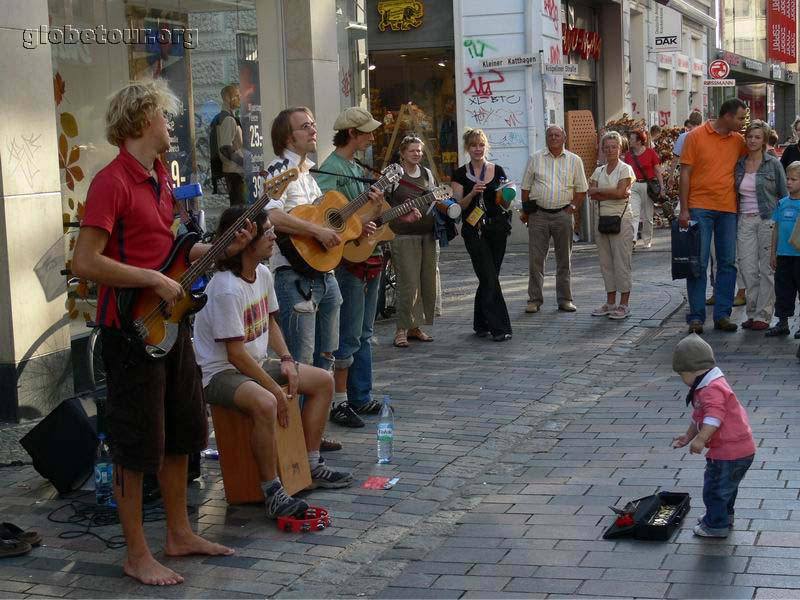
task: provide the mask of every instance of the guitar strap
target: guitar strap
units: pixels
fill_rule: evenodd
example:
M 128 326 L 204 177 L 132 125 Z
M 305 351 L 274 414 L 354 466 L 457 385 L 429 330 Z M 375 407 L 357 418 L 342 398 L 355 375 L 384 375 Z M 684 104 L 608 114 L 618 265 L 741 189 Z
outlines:
M 398 182 L 398 185 L 402 185 L 414 190 L 420 192 L 424 194 L 429 192 L 430 190 L 420 187 L 413 183 L 401 178 Z M 376 174 L 381 175 L 381 171 L 378 170 L 361 162 L 361 161 L 355 158 L 353 159 L 358 165 L 367 170 Z
M 371 185 L 378 181 L 375 179 L 360 177 L 338 173 L 330 172 L 319 169 L 314 168 L 310 168 L 308 172 L 323 174 L 331 175 L 340 178 L 350 179 Z

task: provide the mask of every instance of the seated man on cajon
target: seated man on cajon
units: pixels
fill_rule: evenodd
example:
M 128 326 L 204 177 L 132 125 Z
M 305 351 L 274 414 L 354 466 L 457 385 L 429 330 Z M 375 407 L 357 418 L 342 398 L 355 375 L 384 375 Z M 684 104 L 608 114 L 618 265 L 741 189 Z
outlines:
M 257 230 L 252 242 L 241 252 L 218 260 L 218 269 L 205 290 L 208 297 L 207 305 L 197 314 L 194 327 L 194 341 L 197 360 L 202 370 L 205 399 L 210 404 L 238 410 L 251 417 L 254 425 L 251 440 L 252 450 L 260 472 L 268 518 L 297 514 L 307 508 L 306 502 L 287 495 L 277 475 L 276 424 L 288 426 L 287 398 L 280 385 L 288 384 L 288 399 L 299 393 L 305 394 L 302 418 L 313 488 L 341 488 L 352 484 L 352 474 L 330 469 L 321 458 L 319 448 L 333 394 L 333 380 L 330 374 L 319 368 L 297 363 L 289 353 L 277 321 L 278 307 L 271 271 L 261 262 L 270 258 L 276 235 L 265 210 L 255 217 Z M 223 233 L 246 211 L 243 206 L 228 208 L 221 216 L 217 232 Z M 267 359 L 268 347 L 281 357 L 280 361 Z

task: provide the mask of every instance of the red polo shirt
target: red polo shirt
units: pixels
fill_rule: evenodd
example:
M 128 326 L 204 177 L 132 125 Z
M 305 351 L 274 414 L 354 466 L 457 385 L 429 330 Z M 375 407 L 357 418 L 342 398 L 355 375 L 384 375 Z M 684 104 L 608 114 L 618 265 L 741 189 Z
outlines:
M 81 223 L 81 227 L 97 227 L 107 232 L 110 237 L 102 254 L 117 261 L 142 268 L 159 269 L 166 261 L 175 239 L 172 228 L 176 210 L 172 190 L 172 183 L 161 160 L 155 160 L 156 179 L 125 149 L 121 148 L 117 157 L 108 165 L 96 174 L 88 190 L 85 213 Z M 116 289 L 100 285 L 96 320 L 100 325 L 118 327 Z

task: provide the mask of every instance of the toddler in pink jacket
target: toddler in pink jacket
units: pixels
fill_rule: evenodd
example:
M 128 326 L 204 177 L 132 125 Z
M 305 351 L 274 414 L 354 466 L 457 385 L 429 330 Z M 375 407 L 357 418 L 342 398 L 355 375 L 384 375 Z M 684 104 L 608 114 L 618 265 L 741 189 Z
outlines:
M 734 523 L 734 507 L 739 485 L 753 461 L 755 452 L 755 443 L 746 411 L 730 387 L 722 372 L 716 365 L 713 350 L 701 337 L 693 333 L 679 342 L 673 354 L 673 368 L 690 389 L 686 399 L 687 406 L 691 403 L 693 408 L 692 421 L 685 434 L 673 439 L 673 448 L 679 448 L 689 445 L 691 454 L 700 454 L 707 447 L 703 494 L 706 512 L 694 528 L 695 535 L 706 537 L 727 537 Z

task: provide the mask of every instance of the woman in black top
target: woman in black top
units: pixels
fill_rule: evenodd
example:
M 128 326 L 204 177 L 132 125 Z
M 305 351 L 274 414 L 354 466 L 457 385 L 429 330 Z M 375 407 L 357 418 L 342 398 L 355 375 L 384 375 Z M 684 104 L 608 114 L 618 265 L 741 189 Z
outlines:
M 791 163 L 797 160 L 800 160 L 800 117 L 796 117 L 792 125 L 792 129 L 795 135 L 796 143 L 790 145 L 785 148 L 781 157 L 781 163 L 785 170 Z
M 495 200 L 497 189 L 506 176 L 502 167 L 486 161 L 486 157 L 489 147 L 485 133 L 480 128 L 465 131 L 463 138 L 464 148 L 470 157 L 470 161 L 455 171 L 451 183 L 455 199 L 461 204 L 463 219 L 462 234 L 479 283 L 475 296 L 473 326 L 477 336 L 484 337 L 491 334 L 493 340 L 499 342 L 511 339 L 512 333 L 511 324 L 499 280 L 499 275 L 506 247 L 507 239 L 511 231 L 511 215 L 498 205 Z

